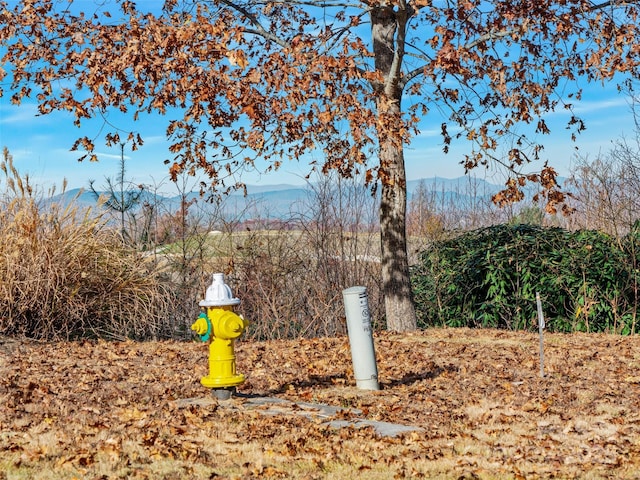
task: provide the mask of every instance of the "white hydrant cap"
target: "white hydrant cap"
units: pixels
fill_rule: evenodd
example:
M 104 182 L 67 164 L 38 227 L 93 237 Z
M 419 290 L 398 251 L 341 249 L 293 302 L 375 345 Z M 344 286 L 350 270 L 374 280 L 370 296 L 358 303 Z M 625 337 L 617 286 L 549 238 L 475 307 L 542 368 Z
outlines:
M 224 281 L 224 273 L 214 273 L 211 285 L 207 288 L 205 298 L 198 305 L 204 307 L 227 306 L 238 305 L 241 299 L 233 297 L 231 289 Z

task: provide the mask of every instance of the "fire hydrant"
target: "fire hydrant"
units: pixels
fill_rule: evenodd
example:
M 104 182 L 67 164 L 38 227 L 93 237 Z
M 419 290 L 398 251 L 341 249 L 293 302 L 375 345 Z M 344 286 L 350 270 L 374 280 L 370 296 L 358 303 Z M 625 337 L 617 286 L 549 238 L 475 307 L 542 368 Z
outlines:
M 234 314 L 234 307 L 240 303 L 239 299 L 233 297 L 230 287 L 224 283 L 224 275 L 216 272 L 213 276 L 212 284 L 207 288 L 205 299 L 198 304 L 205 309 L 191 327 L 200 337 L 203 342 L 211 339 L 209 350 L 209 375 L 202 378 L 200 383 L 205 387 L 213 389 L 213 394 L 220 399 L 229 399 L 232 391 L 245 380 L 244 375 L 236 373 L 236 358 L 234 350 L 234 342 L 236 338 L 240 337 L 249 324 L 241 315 Z

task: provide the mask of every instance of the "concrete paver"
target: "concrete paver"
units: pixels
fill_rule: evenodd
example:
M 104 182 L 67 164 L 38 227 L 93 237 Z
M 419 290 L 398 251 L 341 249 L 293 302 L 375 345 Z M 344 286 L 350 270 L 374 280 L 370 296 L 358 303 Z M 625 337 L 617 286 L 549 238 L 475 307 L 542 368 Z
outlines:
M 252 410 L 264 415 L 274 416 L 281 415 L 299 415 L 312 420 L 321 419 L 322 423 L 337 429 L 347 427 L 362 428 L 370 426 L 375 430 L 378 435 L 386 437 L 394 437 L 404 433 L 424 431 L 421 427 L 410 425 L 405 425 L 359 418 L 362 413 L 360 409 L 338 407 L 322 404 L 306 402 L 296 402 L 276 397 L 265 397 L 235 396 L 226 401 L 220 401 L 212 396 L 208 397 L 184 399 L 176 401 L 177 405 L 183 407 L 194 405 L 210 405 L 216 403 L 226 408 Z M 351 418 L 334 418 L 339 414 Z

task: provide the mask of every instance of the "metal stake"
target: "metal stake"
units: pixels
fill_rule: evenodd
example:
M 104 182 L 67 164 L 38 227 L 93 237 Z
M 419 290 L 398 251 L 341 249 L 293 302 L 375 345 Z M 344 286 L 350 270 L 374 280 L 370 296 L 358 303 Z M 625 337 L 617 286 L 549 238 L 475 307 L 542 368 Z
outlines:
M 539 292 L 536 292 L 536 298 L 538 318 L 539 335 L 540 353 L 540 377 L 544 379 L 544 341 L 543 332 L 545 325 L 542 307 Z

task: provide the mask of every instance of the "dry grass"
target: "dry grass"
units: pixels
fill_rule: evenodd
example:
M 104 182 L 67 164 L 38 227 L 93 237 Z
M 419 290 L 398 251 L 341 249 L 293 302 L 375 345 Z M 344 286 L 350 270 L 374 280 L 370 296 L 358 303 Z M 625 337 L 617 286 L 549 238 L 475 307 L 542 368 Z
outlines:
M 124 246 L 121 238 L 108 227 L 103 216 L 88 209 L 81 211 L 72 203 L 65 207 L 45 202 L 29 183 L 28 177 L 21 177 L 15 169 L 6 150 L 0 168 L 4 174 L 5 191 L 0 196 L 0 334 L 49 339 L 88 336 L 117 339 L 158 337 L 167 329 L 166 311 L 169 295 L 157 279 L 150 264 L 137 252 Z

